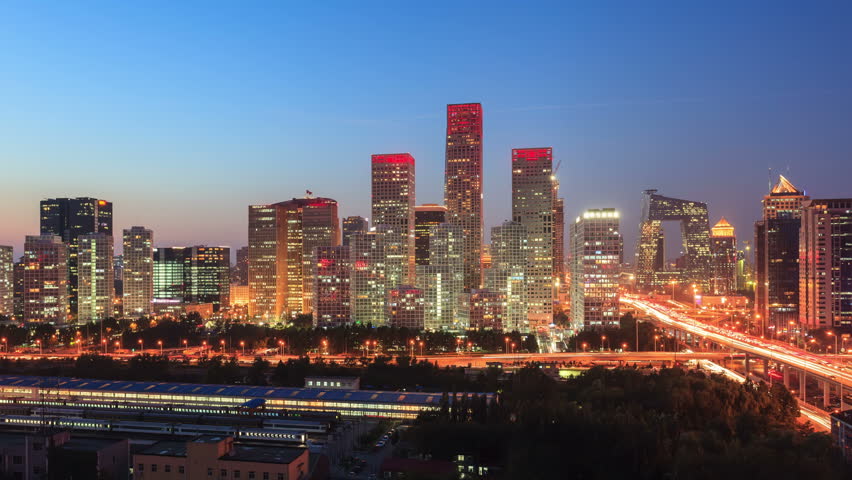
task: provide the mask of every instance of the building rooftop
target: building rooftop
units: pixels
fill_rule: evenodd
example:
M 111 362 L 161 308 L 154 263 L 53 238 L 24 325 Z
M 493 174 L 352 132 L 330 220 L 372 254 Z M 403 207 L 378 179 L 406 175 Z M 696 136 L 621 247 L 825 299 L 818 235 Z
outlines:
M 120 442 L 125 441 L 120 439 L 106 438 L 78 437 L 73 437 L 62 445 L 62 449 L 79 452 L 96 452 Z
M 170 456 L 171 457 L 186 457 L 187 447 L 186 442 L 174 441 L 161 441 L 163 442 L 158 442 L 136 453 L 143 455 Z
M 438 405 L 441 399 L 442 393 L 403 392 L 360 390 L 282 387 L 209 384 L 197 384 L 158 382 L 121 381 L 82 379 L 63 377 L 40 377 L 34 376 L 0 375 L 0 386 L 35 387 L 46 389 L 67 389 L 120 392 L 142 392 L 146 393 L 203 395 L 227 397 L 276 399 L 315 400 L 347 402 L 360 402 L 425 406 Z
M 295 448 L 240 445 L 238 444 L 233 446 L 232 452 L 222 457 L 221 460 L 281 464 L 288 464 L 294 461 L 304 453 L 306 449 Z

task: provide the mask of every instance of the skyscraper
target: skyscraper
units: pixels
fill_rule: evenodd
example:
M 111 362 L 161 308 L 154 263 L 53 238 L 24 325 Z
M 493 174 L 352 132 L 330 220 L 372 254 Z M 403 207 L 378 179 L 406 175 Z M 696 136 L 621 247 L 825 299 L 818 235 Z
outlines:
M 852 199 L 817 199 L 804 201 L 802 209 L 799 249 L 799 323 L 807 329 L 850 327 L 852 323 Z
M 506 296 L 502 293 L 486 289 L 476 289 L 471 291 L 469 303 L 470 303 L 470 314 L 469 321 L 471 329 L 480 330 L 490 330 L 503 331 L 503 321 L 507 305 Z
M 78 308 L 78 276 L 77 269 L 78 263 L 79 235 L 101 233 L 112 235 L 113 204 L 105 200 L 87 197 L 78 198 L 57 198 L 40 201 L 40 229 L 42 235 L 55 235 L 61 237 L 68 247 L 69 289 L 69 302 L 71 315 L 76 317 Z
M 763 219 L 756 224 L 755 255 L 756 272 L 755 309 L 761 320 L 762 334 L 767 334 L 766 327 L 773 325 L 777 328 L 788 328 L 788 321 L 798 321 L 799 291 L 799 235 L 802 206 L 809 197 L 781 175 L 779 181 L 763 199 Z
M 468 327 L 463 321 L 467 316 L 467 312 L 462 312 L 462 294 L 464 290 L 464 245 L 463 230 L 460 225 L 444 223 L 430 228 L 430 252 L 429 265 L 417 265 L 416 287 L 422 292 L 425 305 L 424 323 L 426 328 L 434 330 L 443 329 L 459 330 Z
M 716 295 L 730 295 L 736 291 L 736 283 L 737 255 L 735 231 L 732 225 L 723 218 L 711 228 L 710 244 L 712 257 L 711 264 L 712 277 L 711 284 L 711 292 Z
M 348 246 L 350 237 L 354 234 L 359 233 L 366 233 L 368 230 L 368 222 L 366 218 L 359 216 L 348 216 L 343 219 L 342 224 L 342 246 Z
M 315 267 L 313 276 L 314 288 L 313 294 L 314 302 L 314 325 L 321 327 L 335 327 L 349 324 L 351 316 L 351 301 L 350 280 L 351 268 L 350 250 L 348 246 L 327 246 L 314 249 Z
M 443 206 L 435 204 L 426 204 L 415 207 L 415 265 L 428 265 L 430 256 L 430 242 L 431 228 L 447 221 L 447 208 Z
M 555 201 L 554 206 L 553 241 L 553 267 L 554 283 L 555 287 L 554 292 L 555 297 L 558 298 L 560 293 L 565 287 L 564 283 L 565 271 L 565 257 L 564 244 L 565 240 L 564 203 L 564 199 L 558 197 L 558 192 L 559 182 L 554 180 L 554 197 Z
M 391 326 L 419 330 L 424 329 L 424 301 L 422 293 L 418 288 L 411 286 L 403 285 L 389 290 L 387 306 L 388 310 L 388 320 Z
M 477 103 L 447 105 L 447 112 L 445 183 L 445 204 L 448 210 L 447 221 L 462 227 L 465 243 L 464 286 L 467 290 L 480 287 L 482 283 L 481 254 L 483 235 L 483 116 L 481 104 Z
M 529 259 L 528 236 L 526 227 L 518 222 L 506 221 L 502 225 L 491 228 L 491 245 L 492 267 L 486 271 L 486 286 L 490 290 L 503 294 L 506 299 L 506 308 L 503 315 L 503 328 L 508 331 L 518 331 L 524 333 L 529 331 L 527 299 L 526 275 Z
M 623 243 L 619 228 L 619 214 L 614 208 L 588 210 L 571 225 L 572 276 L 571 320 L 575 329 L 600 329 L 618 326 L 619 296 L 618 285 L 623 257 Z
M 385 267 L 385 234 L 378 232 L 368 232 L 360 234 L 355 234 L 350 237 L 350 296 L 351 319 L 354 324 L 380 326 L 387 324 L 386 314 L 387 290 Z
M 248 253 L 249 249 L 248 246 L 240 247 L 236 252 L 236 263 L 232 277 L 232 283 L 239 285 L 248 285 Z
M 409 153 L 372 155 L 371 163 L 372 169 L 372 219 L 374 227 L 383 228 L 386 233 L 385 238 L 386 269 L 388 286 L 393 287 L 407 283 L 411 280 L 414 269 L 415 183 L 415 160 Z
M 62 325 L 66 324 L 69 312 L 68 295 L 68 247 L 63 242 L 61 237 L 52 235 L 26 236 L 25 243 L 23 286 L 23 321 L 51 323 Z
M 153 232 L 141 226 L 134 226 L 129 229 L 123 229 L 123 255 L 124 259 L 123 278 L 123 308 L 126 316 L 135 317 L 148 316 L 152 314 L 154 293 L 153 278 L 154 265 L 153 254 Z
M 223 247 L 194 246 L 192 247 L 159 247 L 154 249 L 154 304 L 161 310 L 174 311 L 178 305 L 211 303 L 213 310 L 217 311 L 230 304 L 230 247 Z
M 340 244 L 340 231 L 337 201 L 328 198 L 306 197 L 268 205 L 249 205 L 249 285 L 250 293 L 249 316 L 271 322 L 292 319 L 295 315 L 312 312 L 313 280 L 313 252 L 316 247 L 333 246 Z
M 0 246 L 0 316 L 10 317 L 14 316 L 14 271 L 13 248 L 10 246 Z
M 554 243 L 554 219 L 555 205 L 552 169 L 552 148 L 532 148 L 528 149 L 512 149 L 512 213 L 513 221 L 523 224 L 527 229 L 529 254 L 528 267 L 526 272 L 528 317 L 531 327 L 547 325 L 553 321 L 554 261 L 553 249 Z
M 100 321 L 112 316 L 114 292 L 113 238 L 111 234 L 101 233 L 79 235 L 78 266 L 78 323 L 82 324 L 91 321 Z
M 711 272 L 710 232 L 707 205 L 704 203 L 667 197 L 657 194 L 657 190 L 651 189 L 644 191 L 639 242 L 637 250 L 636 283 L 639 290 L 665 290 L 673 277 L 680 283 L 687 283 L 699 285 L 703 293 L 710 292 Z M 666 269 L 665 243 L 662 225 L 664 221 L 680 221 L 683 250 L 683 269 L 672 275 Z

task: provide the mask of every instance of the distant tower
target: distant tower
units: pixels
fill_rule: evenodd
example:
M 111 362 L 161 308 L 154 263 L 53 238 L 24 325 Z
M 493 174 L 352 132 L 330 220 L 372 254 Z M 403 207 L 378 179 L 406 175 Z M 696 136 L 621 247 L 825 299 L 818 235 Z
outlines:
M 763 199 L 763 219 L 755 224 L 755 255 L 756 277 L 755 302 L 756 314 L 760 315 L 762 334 L 768 334 L 766 327 L 788 328 L 789 321 L 798 321 L 799 293 L 799 235 L 802 206 L 809 198 L 804 192 L 798 189 L 784 176 L 780 176 L 778 182 Z
M 353 235 L 359 233 L 366 233 L 368 230 L 368 222 L 366 218 L 359 216 L 350 216 L 343 219 L 342 224 L 342 246 L 349 246 L 350 238 Z
M 712 293 L 716 295 L 729 295 L 735 292 L 736 286 L 737 251 L 734 227 L 723 218 L 711 228 L 710 243 L 712 259 L 711 263 L 712 277 Z
M 467 316 L 463 309 L 461 296 L 464 290 L 464 242 L 462 226 L 444 223 L 430 228 L 430 252 L 429 265 L 417 265 L 417 286 L 422 292 L 426 305 L 425 327 L 432 330 L 445 329 L 462 329 L 467 327 L 462 322 Z
M 153 281 L 153 231 L 140 226 L 135 226 L 123 231 L 123 254 L 124 258 L 123 279 L 123 307 L 126 315 L 132 317 L 148 316 L 152 314 L 154 292 Z
M 76 316 L 78 312 L 78 261 L 79 235 L 100 233 L 112 235 L 113 215 L 113 204 L 105 200 L 88 197 L 78 198 L 54 198 L 40 201 L 40 230 L 42 235 L 58 235 L 68 247 L 69 289 L 69 302 L 71 315 Z
M 69 314 L 68 291 L 68 247 L 63 242 L 61 237 L 53 235 L 41 235 L 39 236 L 26 236 L 25 243 L 23 286 L 23 317 L 24 322 L 54 323 L 60 325 L 65 325 Z
M 350 250 L 349 246 L 330 246 L 328 247 L 317 247 L 314 251 L 314 264 L 315 268 L 313 277 L 314 287 L 314 325 L 321 327 L 334 327 L 348 325 L 351 318 L 351 291 L 350 287 L 351 263 Z
M 447 208 L 436 204 L 426 204 L 415 207 L 415 265 L 429 265 L 430 255 L 430 242 L 431 228 L 446 222 L 447 212 Z
M 0 316 L 14 317 L 14 269 L 13 248 L 10 246 L 0 246 Z
M 79 235 L 78 253 L 78 323 L 82 324 L 92 321 L 100 321 L 112 317 L 114 292 L 114 279 L 113 238 L 111 234 L 101 233 Z
M 548 325 L 553 321 L 554 277 L 554 221 L 555 203 L 552 172 L 553 162 L 551 148 L 532 148 L 528 149 L 512 149 L 512 211 L 513 221 L 523 224 L 527 228 L 529 255 L 527 273 L 527 294 L 528 316 L 531 327 Z
M 447 222 L 462 226 L 465 242 L 464 285 L 465 290 L 478 288 L 482 285 L 481 254 L 483 239 L 483 116 L 481 104 L 476 103 L 447 105 L 447 112 L 445 183 L 445 204 L 448 210 Z
M 349 248 L 350 252 L 350 303 L 352 322 L 364 325 L 382 326 L 387 324 L 386 314 L 387 290 L 385 264 L 385 234 L 378 232 L 351 235 Z
M 413 276 L 414 266 L 415 187 L 415 160 L 409 153 L 372 155 L 372 220 L 374 226 L 383 228 L 386 233 L 385 244 L 387 283 L 390 288 L 409 283 Z
M 486 287 L 490 290 L 504 295 L 506 300 L 506 308 L 503 314 L 502 328 L 509 331 L 529 332 L 526 279 L 529 258 L 528 235 L 526 227 L 519 222 L 506 222 L 491 229 L 491 248 L 492 266 L 486 272 Z

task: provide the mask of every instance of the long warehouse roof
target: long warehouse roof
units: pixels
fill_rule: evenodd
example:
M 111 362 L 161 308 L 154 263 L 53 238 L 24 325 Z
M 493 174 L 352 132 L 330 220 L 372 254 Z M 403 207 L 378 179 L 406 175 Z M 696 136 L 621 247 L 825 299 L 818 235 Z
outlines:
M 285 399 L 366 402 L 390 404 L 438 405 L 442 397 L 442 393 L 405 392 L 281 387 L 238 385 L 196 384 L 159 382 L 120 381 L 69 378 L 71 377 L 51 377 L 0 375 L 0 386 L 33 387 L 52 389 L 72 389 L 96 391 L 131 392 L 194 395 L 244 397 L 271 399 Z M 448 397 L 452 403 L 452 393 Z

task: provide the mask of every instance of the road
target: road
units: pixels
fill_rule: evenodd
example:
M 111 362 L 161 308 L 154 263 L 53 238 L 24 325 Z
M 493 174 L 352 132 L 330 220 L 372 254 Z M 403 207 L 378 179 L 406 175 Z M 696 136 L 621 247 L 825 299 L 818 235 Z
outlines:
M 847 388 L 852 388 L 852 376 L 844 365 L 831 362 L 824 357 L 818 356 L 786 344 L 756 337 L 717 326 L 712 326 L 696 320 L 665 305 L 640 296 L 632 295 L 623 295 L 620 301 L 651 317 L 661 324 L 667 325 L 740 352 L 768 359 L 797 368 L 812 375 L 838 383 Z

